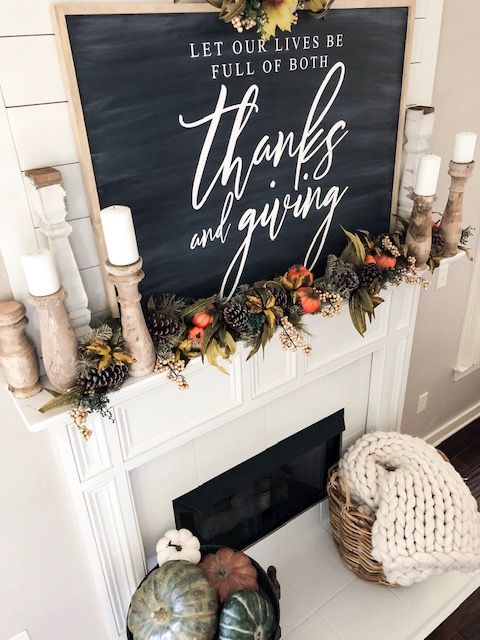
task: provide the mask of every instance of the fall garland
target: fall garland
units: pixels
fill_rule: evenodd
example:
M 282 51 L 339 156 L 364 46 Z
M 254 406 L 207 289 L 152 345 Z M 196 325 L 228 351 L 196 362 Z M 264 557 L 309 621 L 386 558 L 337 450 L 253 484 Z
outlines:
M 255 28 L 261 39 L 266 41 L 275 36 L 277 27 L 282 31 L 289 31 L 298 21 L 298 10 L 309 10 L 312 16 L 318 19 L 325 18 L 335 0 L 207 0 L 211 5 L 220 10 L 219 18 L 226 23 L 230 23 L 240 33 Z
M 304 315 L 319 315 L 328 318 L 341 314 L 344 301 L 348 302 L 352 323 L 362 336 L 375 315 L 375 309 L 385 300 L 378 294 L 389 285 L 411 284 L 426 287 L 429 283 L 418 274 L 413 256 L 409 256 L 403 233 L 383 234 L 372 238 L 368 232 L 345 232 L 348 242 L 340 257 L 329 254 L 324 275 L 318 278 L 303 265 L 294 265 L 282 276 L 239 287 L 230 300 L 217 295 L 194 301 L 172 294 L 150 297 L 146 310 L 146 322 L 156 350 L 157 360 L 154 372 L 162 373 L 181 390 L 189 389 L 184 370 L 192 359 L 201 358 L 225 373 L 223 364 L 235 353 L 237 342 L 243 342 L 250 348 L 248 359 L 267 346 L 278 330 L 281 347 L 287 351 L 301 350 L 307 356 L 312 349 L 305 339 L 306 332 L 303 323 Z M 92 433 L 86 424 L 88 414 L 95 412 L 110 418 L 108 392 L 118 389 L 128 377 L 133 358 L 125 352 L 120 323 L 111 321 L 94 330 L 80 342 L 77 386 L 63 396 L 58 394 L 42 408 L 42 412 L 65 405 L 71 405 L 70 415 L 83 437 L 88 439 Z M 444 241 L 438 226 L 434 223 L 432 231 L 432 251 L 429 264 L 432 271 L 438 266 L 443 252 Z M 469 227 L 463 231 L 460 248 L 467 251 L 464 245 L 474 231 Z

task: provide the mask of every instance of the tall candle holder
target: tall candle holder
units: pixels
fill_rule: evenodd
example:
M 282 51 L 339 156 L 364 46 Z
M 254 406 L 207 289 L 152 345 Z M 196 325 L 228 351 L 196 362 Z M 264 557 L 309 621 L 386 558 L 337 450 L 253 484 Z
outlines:
M 425 269 L 431 252 L 432 238 L 432 214 L 433 204 L 436 200 L 436 196 L 426 196 L 414 194 L 413 196 L 414 204 L 412 213 L 409 222 L 406 238 L 409 254 L 415 257 L 417 269 Z
M 147 375 L 153 371 L 156 360 L 156 354 L 152 339 L 147 328 L 140 302 L 142 296 L 139 291 L 138 284 L 145 276 L 142 267 L 143 262 L 141 257 L 131 265 L 114 265 L 106 260 L 106 270 L 109 275 L 109 279 L 115 286 L 118 294 L 117 299 L 121 308 L 121 324 L 126 348 L 136 361 L 131 365 L 130 374 L 135 377 L 141 377 Z
M 473 161 L 469 163 L 459 163 L 451 161 L 449 167 L 449 174 L 451 177 L 451 182 L 448 201 L 440 225 L 440 229 L 445 242 L 444 256 L 449 257 L 457 254 L 462 232 L 463 208 L 464 194 L 467 182 L 473 172 L 475 164 Z
M 18 398 L 28 398 L 37 394 L 43 389 L 39 381 L 39 364 L 34 344 L 25 333 L 25 328 L 28 322 L 25 314 L 26 310 L 24 305 L 16 300 L 0 302 L 0 366 L 4 373 L 10 391 Z
M 51 384 L 60 392 L 66 392 L 75 386 L 77 377 L 77 339 L 71 324 L 65 303 L 66 291 L 61 287 L 56 293 L 43 296 L 30 296 L 30 301 L 36 308 L 39 321 L 42 354 L 45 370 Z

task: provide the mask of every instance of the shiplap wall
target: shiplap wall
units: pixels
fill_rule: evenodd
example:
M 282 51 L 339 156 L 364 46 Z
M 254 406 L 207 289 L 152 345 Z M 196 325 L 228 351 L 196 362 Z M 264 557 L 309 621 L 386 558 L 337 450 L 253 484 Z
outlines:
M 30 169 L 53 165 L 62 171 L 69 203 L 69 221 L 73 228 L 71 240 L 88 296 L 90 309 L 95 313 L 104 310 L 107 306 L 82 178 L 54 36 L 50 10 L 53 0 L 0 0 L 0 246 L 13 294 L 17 299 L 26 300 L 25 284 L 20 262 L 20 254 L 43 245 L 44 239 L 38 231 L 38 222 L 31 213 L 24 186 L 24 172 Z M 409 104 L 430 104 L 432 94 L 443 4 L 443 0 L 417 0 L 414 41 L 408 97 Z

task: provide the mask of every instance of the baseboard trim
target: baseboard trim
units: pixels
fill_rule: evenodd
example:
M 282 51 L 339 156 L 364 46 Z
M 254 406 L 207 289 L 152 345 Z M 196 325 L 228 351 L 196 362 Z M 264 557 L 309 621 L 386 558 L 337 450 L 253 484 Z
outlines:
M 437 446 L 446 439 L 466 426 L 476 419 L 480 417 L 480 401 L 457 416 L 429 434 L 425 439 L 428 443 L 434 446 Z

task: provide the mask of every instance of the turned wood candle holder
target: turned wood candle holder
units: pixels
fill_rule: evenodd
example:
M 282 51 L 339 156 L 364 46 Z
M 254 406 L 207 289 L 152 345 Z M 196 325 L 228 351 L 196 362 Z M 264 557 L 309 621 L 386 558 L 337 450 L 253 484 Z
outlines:
M 416 265 L 418 269 L 425 269 L 431 252 L 432 236 L 432 212 L 433 204 L 436 200 L 436 196 L 421 196 L 414 194 L 414 204 L 407 231 L 406 240 L 409 252 L 416 260 Z
M 126 266 L 118 266 L 106 261 L 106 270 L 109 275 L 109 280 L 115 285 L 117 292 L 117 299 L 120 305 L 122 330 L 126 348 L 135 361 L 131 366 L 130 374 L 135 377 L 141 377 L 147 375 L 153 371 L 156 359 L 155 349 L 151 337 L 147 328 L 140 302 L 142 297 L 139 291 L 138 284 L 146 276 L 141 268 L 143 262 L 141 258 L 137 262 Z
M 445 240 L 445 248 L 442 256 L 449 257 L 457 254 L 462 232 L 463 208 L 464 194 L 467 182 L 473 172 L 475 164 L 474 162 L 463 164 L 451 161 L 449 167 L 449 174 L 451 177 L 451 183 L 447 205 L 441 221 L 440 228 L 442 235 Z
M 58 292 L 45 296 L 30 296 L 30 301 L 36 308 L 39 322 L 42 354 L 45 370 L 49 380 L 56 390 L 63 392 L 70 390 L 75 386 L 77 377 L 77 339 L 71 324 L 65 303 L 66 291 L 61 287 Z
M 25 333 L 25 328 L 28 323 L 25 306 L 19 302 L 12 300 L 0 303 L 0 367 L 3 371 L 10 390 L 17 398 L 28 398 L 37 394 L 42 390 L 42 386 L 39 382 L 39 364 L 34 344 Z

